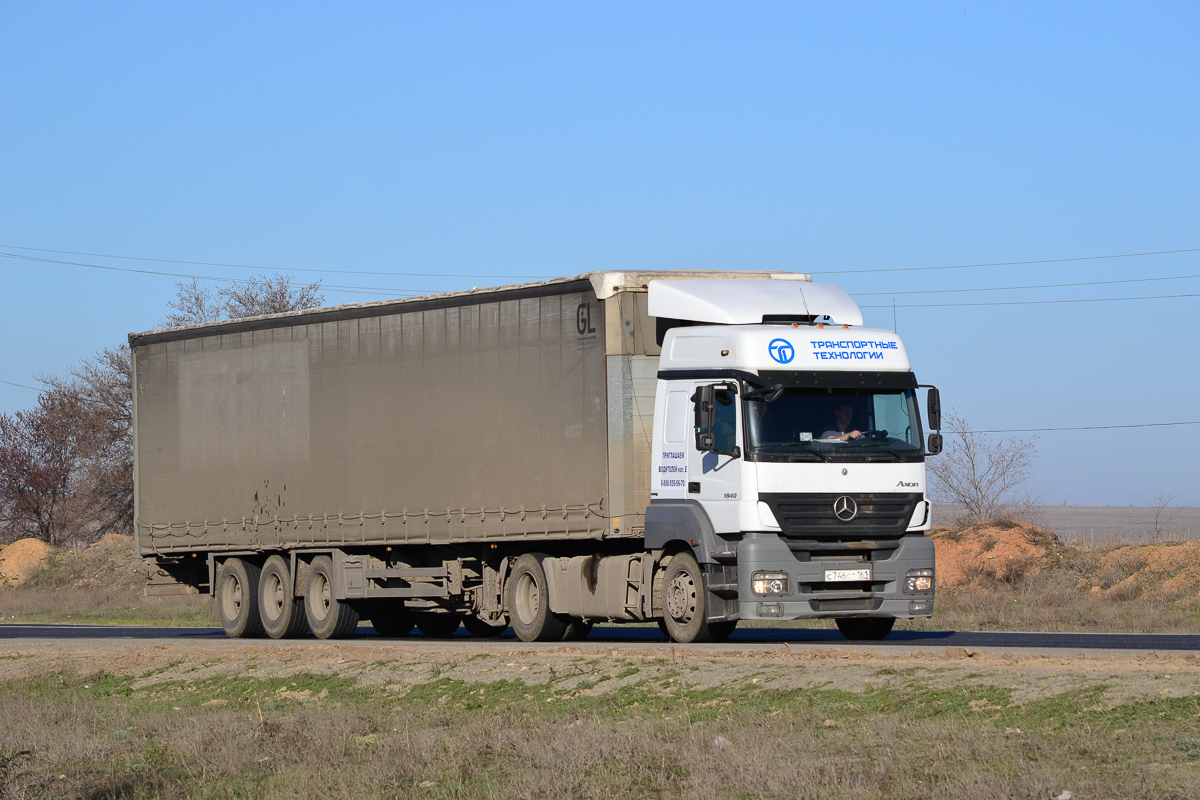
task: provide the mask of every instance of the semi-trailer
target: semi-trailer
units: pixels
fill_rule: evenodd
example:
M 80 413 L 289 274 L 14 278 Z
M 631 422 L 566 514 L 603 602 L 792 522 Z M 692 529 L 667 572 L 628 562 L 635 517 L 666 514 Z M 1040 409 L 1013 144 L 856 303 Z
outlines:
M 923 460 L 941 450 L 941 435 L 922 431 L 915 374 L 897 333 L 864 327 L 861 310 L 843 290 L 796 273 L 608 271 L 518 285 L 301 311 L 133 334 L 135 545 L 148 564 L 146 593 L 208 592 L 228 636 L 345 638 L 367 619 L 380 634 L 446 636 L 462 625 L 474 636 L 495 636 L 510 626 L 523 642 L 581 638 L 598 622 L 654 622 L 676 642 L 720 641 L 742 620 L 834 619 L 847 638 L 882 638 L 899 618 L 928 617 L 933 613 L 935 570 Z M 927 387 L 929 428 L 940 428 L 937 388 Z

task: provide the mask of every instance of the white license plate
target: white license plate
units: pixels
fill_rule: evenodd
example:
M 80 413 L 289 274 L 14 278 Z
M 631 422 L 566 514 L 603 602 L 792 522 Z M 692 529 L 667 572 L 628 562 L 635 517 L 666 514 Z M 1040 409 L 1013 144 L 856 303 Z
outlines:
M 825 570 L 825 575 L 824 580 L 827 582 L 838 582 L 867 581 L 871 580 L 872 572 L 871 568 L 861 568 L 859 569 L 835 569 Z

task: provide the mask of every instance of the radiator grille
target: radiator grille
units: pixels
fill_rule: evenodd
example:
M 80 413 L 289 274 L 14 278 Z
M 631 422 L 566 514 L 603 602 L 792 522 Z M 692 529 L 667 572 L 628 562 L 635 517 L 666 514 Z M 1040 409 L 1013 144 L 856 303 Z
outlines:
M 759 498 L 767 503 L 781 527 L 783 535 L 789 537 L 821 538 L 834 537 L 842 539 L 903 535 L 919 502 L 924 498 L 919 494 L 891 494 L 763 493 Z M 857 515 L 847 523 L 842 521 L 835 515 L 834 504 L 843 496 L 851 498 L 857 506 Z

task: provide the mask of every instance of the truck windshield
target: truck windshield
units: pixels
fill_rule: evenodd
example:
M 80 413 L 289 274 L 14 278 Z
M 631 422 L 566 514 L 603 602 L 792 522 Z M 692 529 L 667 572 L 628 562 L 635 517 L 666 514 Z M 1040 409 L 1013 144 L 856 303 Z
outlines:
M 746 403 L 747 446 L 762 455 L 781 454 L 790 460 L 803 451 L 827 460 L 855 460 L 885 454 L 904 460 L 917 460 L 922 456 L 921 433 L 914 391 L 910 389 L 787 389 L 771 403 L 753 395 Z

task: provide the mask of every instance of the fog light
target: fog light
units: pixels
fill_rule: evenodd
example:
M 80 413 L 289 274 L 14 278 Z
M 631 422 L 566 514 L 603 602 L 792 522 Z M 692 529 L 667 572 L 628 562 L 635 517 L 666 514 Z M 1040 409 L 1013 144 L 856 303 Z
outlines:
M 752 592 L 757 595 L 786 595 L 789 590 L 789 579 L 787 574 L 780 572 L 767 572 L 759 571 L 752 574 Z
M 757 606 L 757 615 L 761 617 L 780 617 L 784 614 L 782 604 L 776 603 L 759 603 Z
M 929 600 L 915 600 L 909 602 L 909 612 L 913 614 L 931 614 L 932 612 L 933 601 Z
M 928 592 L 933 591 L 934 583 L 934 569 L 918 569 L 908 571 L 906 575 L 904 591 L 909 594 L 921 592 Z

